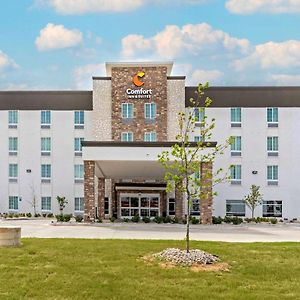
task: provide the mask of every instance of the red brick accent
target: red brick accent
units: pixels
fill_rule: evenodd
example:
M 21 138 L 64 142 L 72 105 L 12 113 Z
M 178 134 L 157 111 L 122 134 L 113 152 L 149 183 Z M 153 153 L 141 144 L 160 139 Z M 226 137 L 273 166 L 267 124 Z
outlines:
M 200 177 L 201 183 L 200 192 L 201 196 L 200 203 L 201 223 L 204 224 L 212 224 L 212 210 L 213 202 L 212 181 L 212 163 L 210 162 L 202 162 L 200 168 Z
M 93 161 L 84 161 L 84 220 L 87 221 L 93 221 L 95 218 L 95 162 Z
M 184 215 L 183 212 L 183 194 L 178 186 L 175 186 L 175 215 L 178 219 L 182 219 Z
M 98 178 L 98 216 L 100 219 L 104 219 L 105 215 L 104 211 L 105 205 L 105 179 L 103 178 Z

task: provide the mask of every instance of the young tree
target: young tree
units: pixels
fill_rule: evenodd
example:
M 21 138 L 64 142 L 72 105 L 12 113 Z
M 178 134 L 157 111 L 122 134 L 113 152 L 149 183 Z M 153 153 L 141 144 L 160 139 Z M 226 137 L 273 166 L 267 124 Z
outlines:
M 260 192 L 260 186 L 252 185 L 251 184 L 250 193 L 243 199 L 245 200 L 245 204 L 251 209 L 252 216 L 252 220 L 254 217 L 254 211 L 257 206 L 262 204 L 262 196 L 263 196 Z
M 57 196 L 56 198 L 58 202 L 59 206 L 60 214 L 63 215 L 63 210 L 68 202 L 67 201 L 65 197 L 63 197 Z
M 204 92 L 208 87 L 208 83 L 204 85 L 199 84 L 196 99 L 190 99 L 191 103 L 198 106 L 200 111 L 202 121 L 195 115 L 195 111 L 187 113 L 183 112 L 179 112 L 179 132 L 176 138 L 176 143 L 172 146 L 170 151 L 164 151 L 159 155 L 158 160 L 166 170 L 165 175 L 165 180 L 167 184 L 166 192 L 170 192 L 176 187 L 181 192 L 186 194 L 187 208 L 186 237 L 186 249 L 188 253 L 190 249 L 189 238 L 190 240 L 190 216 L 192 201 L 200 197 L 201 201 L 207 201 L 208 198 L 216 194 L 210 195 L 204 192 L 206 179 L 211 178 L 213 186 L 229 178 L 227 175 L 220 177 L 223 170 L 222 168 L 218 169 L 214 174 L 202 174 L 203 183 L 195 174 L 199 173 L 202 163 L 214 161 L 217 155 L 223 154 L 223 151 L 228 147 L 231 142 L 231 137 L 223 144 L 218 144 L 212 148 L 212 132 L 215 127 L 215 119 L 211 119 L 208 123 L 205 113 L 205 109 L 211 105 L 212 100 L 207 96 L 203 102 Z M 199 129 L 201 138 L 196 144 L 191 147 L 190 135 Z M 200 121 L 202 126 L 198 126 Z

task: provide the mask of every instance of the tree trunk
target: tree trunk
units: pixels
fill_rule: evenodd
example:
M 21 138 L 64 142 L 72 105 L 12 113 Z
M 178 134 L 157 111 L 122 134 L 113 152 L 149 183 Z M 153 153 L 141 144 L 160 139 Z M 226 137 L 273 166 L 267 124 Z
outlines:
M 189 188 L 187 188 L 187 215 L 186 232 L 186 250 L 188 254 L 190 251 L 190 195 Z
M 254 219 L 254 208 L 252 208 L 252 219 Z

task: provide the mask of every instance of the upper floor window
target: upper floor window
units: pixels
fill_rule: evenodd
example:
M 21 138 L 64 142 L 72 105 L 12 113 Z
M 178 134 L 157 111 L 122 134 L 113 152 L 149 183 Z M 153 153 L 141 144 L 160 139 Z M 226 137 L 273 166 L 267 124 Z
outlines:
M 194 136 L 194 142 L 204 142 L 204 136 L 200 135 L 201 136 Z
M 156 117 L 156 104 L 154 103 L 145 103 L 145 118 L 148 119 L 155 119 Z
M 278 156 L 278 138 L 277 136 L 273 136 L 271 137 L 267 137 L 267 146 L 268 156 Z
M 9 137 L 9 155 L 17 155 L 18 149 L 18 138 L 16 137 Z
M 132 119 L 133 117 L 133 113 L 134 105 L 131 103 L 122 103 L 122 118 L 125 119 Z
M 267 177 L 268 185 L 277 185 L 278 183 L 278 165 L 270 165 L 268 166 L 267 167 Z
M 42 128 L 48 128 L 51 124 L 51 111 L 47 110 L 48 111 L 41 111 L 41 122 Z M 45 126 L 46 124 L 46 127 Z
M 132 142 L 133 140 L 133 133 L 131 132 L 123 132 L 121 136 L 121 141 L 128 142 Z
M 205 108 L 195 108 L 194 111 L 194 117 L 196 122 L 202 123 L 204 122 L 205 114 Z
M 278 108 L 272 107 L 274 108 L 267 108 L 267 118 L 268 126 L 271 127 L 277 127 L 278 125 Z
M 234 184 L 241 184 L 241 165 L 232 165 L 231 168 L 231 183 Z
M 51 165 L 49 164 L 42 164 L 41 167 L 41 175 L 42 179 L 47 179 L 51 178 Z
M 45 137 L 41 138 L 41 155 L 44 156 L 50 155 L 51 151 L 51 138 L 49 137 Z
M 9 164 L 9 177 L 10 179 L 17 178 L 18 176 L 18 164 Z
M 75 111 L 74 114 L 74 121 L 75 129 L 80 129 L 84 128 L 85 118 L 84 111 Z
M 16 128 L 18 123 L 18 111 L 14 110 L 12 111 L 8 111 L 8 119 L 9 127 L 12 128 Z
M 84 165 L 80 164 L 81 165 L 77 164 L 79 165 L 74 165 L 74 175 L 75 183 L 78 179 L 81 182 L 84 177 Z
M 146 132 L 144 135 L 144 141 L 149 142 L 155 142 L 157 139 L 156 132 Z
M 74 141 L 74 146 L 75 156 L 80 156 L 82 153 L 81 154 L 82 150 L 82 144 L 81 144 L 84 140 L 84 138 L 75 138 Z
M 234 127 L 241 127 L 241 108 L 231 108 L 231 126 Z
M 241 154 L 241 136 L 232 136 L 231 153 L 232 156 L 240 156 Z

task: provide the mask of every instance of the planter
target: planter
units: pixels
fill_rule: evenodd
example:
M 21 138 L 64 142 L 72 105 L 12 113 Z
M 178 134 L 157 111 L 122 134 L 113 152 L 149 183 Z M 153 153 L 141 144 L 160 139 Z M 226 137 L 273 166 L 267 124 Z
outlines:
M 21 244 L 21 227 L 5 226 L 0 226 L 0 247 L 15 246 L 20 246 Z

